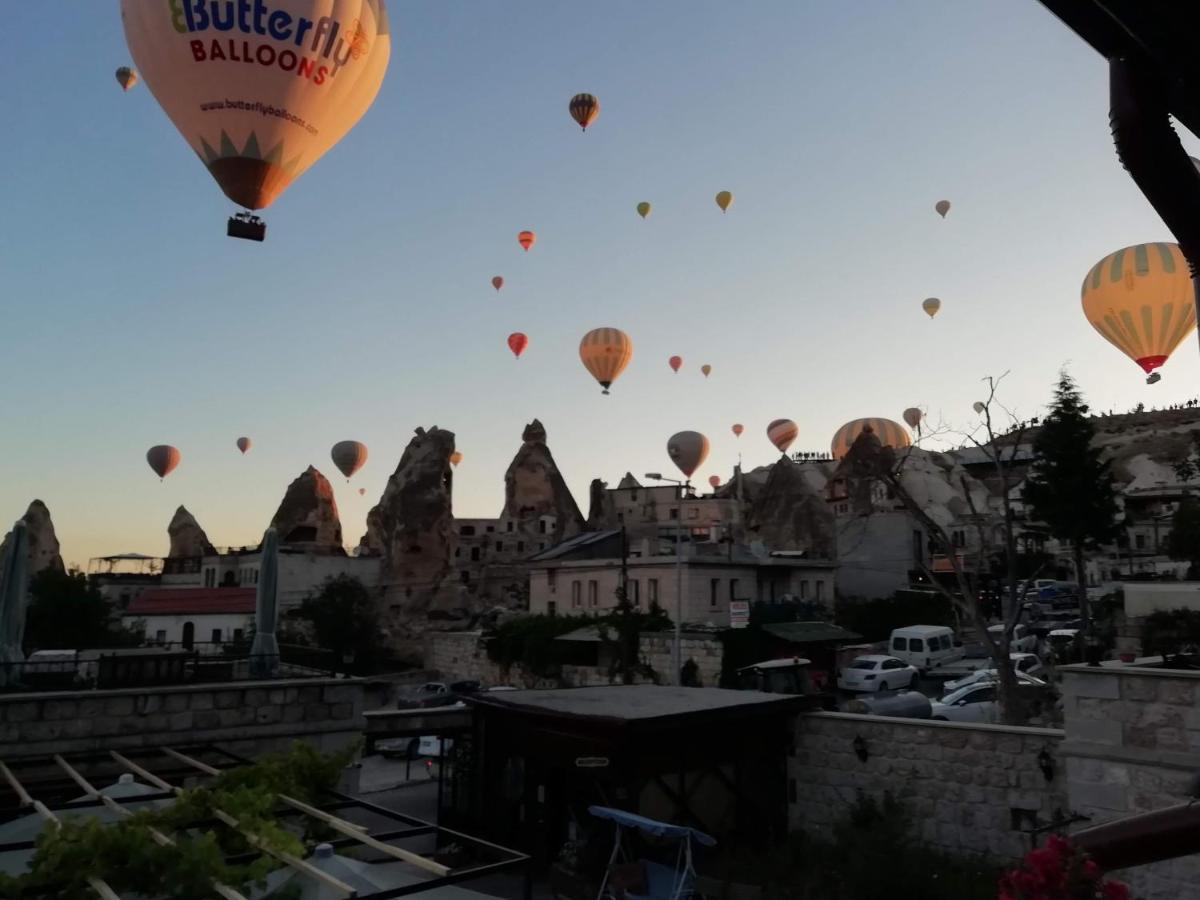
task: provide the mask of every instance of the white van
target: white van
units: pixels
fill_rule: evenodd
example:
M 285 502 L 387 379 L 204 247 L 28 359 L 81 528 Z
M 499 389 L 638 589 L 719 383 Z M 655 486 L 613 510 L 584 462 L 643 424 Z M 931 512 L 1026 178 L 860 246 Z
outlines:
M 953 630 L 946 626 L 916 625 L 893 630 L 889 639 L 888 654 L 915 666 L 923 672 L 963 658 L 964 650 L 961 646 L 955 647 Z

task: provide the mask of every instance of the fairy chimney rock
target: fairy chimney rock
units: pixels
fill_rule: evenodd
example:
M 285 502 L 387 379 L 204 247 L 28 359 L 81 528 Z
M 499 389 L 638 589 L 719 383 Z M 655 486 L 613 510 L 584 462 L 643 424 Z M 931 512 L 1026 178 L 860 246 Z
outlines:
M 191 513 L 182 505 L 177 509 L 168 526 L 169 546 L 167 559 L 196 558 L 214 554 L 215 550 L 205 532 Z
M 319 555 L 343 555 L 342 530 L 332 485 L 327 478 L 311 465 L 289 485 L 284 497 L 270 524 L 277 531 L 281 545 L 294 547 Z
M 26 524 L 29 549 L 29 573 L 31 577 L 47 569 L 51 569 L 61 572 L 65 570 L 60 551 L 60 546 L 48 508 L 41 500 L 34 499 L 20 520 Z M 0 545 L 0 560 L 2 558 L 12 534 L 6 534 Z
M 542 534 L 541 521 L 547 517 L 553 520 L 545 532 L 555 543 L 580 532 L 584 526 L 583 517 L 553 458 L 546 441 L 546 431 L 541 422 L 536 419 L 525 427 L 522 436 L 523 442 L 505 474 L 505 506 L 501 517 L 515 523 L 517 531 Z

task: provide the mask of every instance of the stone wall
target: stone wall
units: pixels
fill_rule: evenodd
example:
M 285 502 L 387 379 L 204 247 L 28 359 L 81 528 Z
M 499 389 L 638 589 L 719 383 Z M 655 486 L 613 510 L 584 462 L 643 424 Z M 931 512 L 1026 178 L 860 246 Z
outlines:
M 1031 847 L 1027 831 L 1034 819 L 1045 824 L 1067 808 L 1066 780 L 1060 764 L 1054 777 L 1047 782 L 1037 759 L 1044 749 L 1056 760 L 1063 732 L 1050 729 L 979 725 L 835 713 L 814 713 L 798 718 L 794 756 L 789 762 L 791 828 L 827 837 L 832 824 L 846 818 L 860 791 L 879 800 L 887 790 L 904 805 L 919 832 L 914 835 L 935 848 L 958 855 L 981 854 L 1000 861 L 1018 861 Z M 853 745 L 858 736 L 865 740 L 867 761 L 860 760 Z
M 1072 809 L 1091 818 L 1091 824 L 1171 806 L 1186 801 L 1190 782 L 1200 768 L 1200 672 L 1137 667 L 1104 667 L 1068 666 L 1060 668 L 1067 740 L 1061 745 Z M 1141 900 L 1170 900 L 1191 895 L 1200 880 L 1200 857 L 1192 856 L 1117 873 Z
M 0 759 L 16 757 L 149 746 L 214 743 L 238 753 L 250 755 L 283 748 L 296 739 L 306 739 L 323 751 L 338 749 L 359 738 L 363 730 L 363 682 L 357 679 L 295 679 L 132 689 L 0 695 Z

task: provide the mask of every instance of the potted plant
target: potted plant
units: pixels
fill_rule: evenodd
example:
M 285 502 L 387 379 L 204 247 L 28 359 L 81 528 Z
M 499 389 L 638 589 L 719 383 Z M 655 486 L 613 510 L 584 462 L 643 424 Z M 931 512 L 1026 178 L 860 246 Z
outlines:
M 1020 868 L 1011 870 L 1002 876 L 999 885 L 998 900 L 1130 900 L 1130 891 L 1124 883 L 1105 880 L 1099 866 L 1081 850 L 1064 837 L 1052 834 L 1044 848 L 1036 849 L 1027 854 Z

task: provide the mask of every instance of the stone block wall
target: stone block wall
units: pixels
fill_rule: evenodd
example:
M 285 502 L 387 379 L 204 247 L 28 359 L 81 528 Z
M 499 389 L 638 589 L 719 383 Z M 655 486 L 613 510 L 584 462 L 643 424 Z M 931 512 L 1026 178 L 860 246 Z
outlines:
M 214 743 L 246 756 L 283 748 L 296 739 L 308 740 L 324 752 L 339 749 L 359 738 L 363 730 L 363 683 L 356 679 L 299 679 L 130 689 L 0 695 L 0 759 L 73 752 L 184 744 Z
M 1066 737 L 1061 749 L 1065 762 L 1071 808 L 1091 818 L 1089 825 L 1186 802 L 1189 783 L 1200 769 L 1200 672 L 1134 667 L 1091 667 L 1079 665 L 1060 668 Z M 1129 883 L 1140 900 L 1171 900 L 1192 895 L 1200 881 L 1200 857 L 1192 856 L 1115 873 Z
M 703 687 L 715 687 L 719 685 L 723 654 L 723 644 L 714 636 L 703 634 L 691 634 L 684 632 L 681 641 L 681 656 L 683 665 L 690 659 L 696 663 L 699 680 Z M 672 665 L 673 631 L 641 635 L 640 650 L 643 660 L 657 673 L 662 681 L 669 683 L 671 679 Z
M 832 825 L 846 818 L 860 791 L 880 801 L 886 790 L 902 803 L 919 832 L 915 836 L 931 846 L 956 855 L 980 854 L 999 861 L 1018 861 L 1030 848 L 1030 838 L 1020 830 L 1029 828 L 1034 816 L 1039 823 L 1049 822 L 1068 807 L 1065 775 L 1056 760 L 1064 732 L 1050 729 L 965 724 L 837 713 L 813 713 L 798 718 L 794 754 L 789 763 L 791 828 L 827 838 Z M 1045 749 L 1058 766 L 1053 778 L 1047 782 L 1037 758 Z M 855 752 L 854 740 L 862 736 L 868 756 L 864 763 Z

